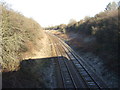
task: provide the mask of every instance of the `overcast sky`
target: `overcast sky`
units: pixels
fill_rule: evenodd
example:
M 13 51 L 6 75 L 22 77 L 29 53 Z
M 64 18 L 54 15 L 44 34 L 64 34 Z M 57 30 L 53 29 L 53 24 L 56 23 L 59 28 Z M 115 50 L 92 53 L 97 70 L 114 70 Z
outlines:
M 117 2 L 120 0 L 3 0 L 12 6 L 10 7 L 16 11 L 20 12 L 25 16 L 32 18 L 37 21 L 40 25 L 44 27 L 49 26 L 63 24 L 68 24 L 69 20 L 71 19 L 75 19 L 76 21 L 80 21 L 79 20 L 84 18 L 86 16 L 93 16 L 98 13 L 105 10 L 106 6 L 109 2 L 115 1 Z

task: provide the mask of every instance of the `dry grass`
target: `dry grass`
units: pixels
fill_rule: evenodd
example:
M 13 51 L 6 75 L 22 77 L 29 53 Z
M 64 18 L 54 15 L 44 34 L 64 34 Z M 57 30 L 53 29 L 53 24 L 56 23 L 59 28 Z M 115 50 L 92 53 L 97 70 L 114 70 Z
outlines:
M 99 56 L 103 59 L 103 63 L 112 71 L 116 73 L 118 73 L 119 64 L 118 61 L 118 45 L 120 42 L 120 40 L 118 40 L 120 35 L 118 28 L 119 28 L 118 25 L 119 20 L 118 19 L 118 9 L 116 9 L 116 10 L 100 12 L 101 13 L 97 14 L 93 17 L 87 18 L 87 20 L 84 20 L 84 19 L 78 22 L 77 22 L 73 25 L 68 25 L 63 29 L 66 29 L 66 33 L 69 37 L 68 41 L 70 45 L 76 48 L 77 50 L 81 51 L 91 52 Z M 74 36 L 73 34 L 77 34 L 77 36 L 76 38 L 72 37 Z M 70 34 L 71 32 L 72 34 L 72 36 L 70 36 Z M 54 27 L 50 28 L 52 29 L 53 28 L 54 30 Z M 80 37 L 83 36 L 84 36 L 85 34 L 85 37 Z M 59 32 L 59 28 L 57 31 Z M 60 35 L 59 33 L 58 37 Z M 61 36 L 62 38 L 62 33 Z M 86 42 L 87 41 L 89 42 Z
M 5 71 L 10 71 L 17 70 L 20 62 L 23 58 L 21 55 L 22 54 L 29 51 L 33 51 L 30 49 L 33 49 L 36 44 L 37 46 L 37 40 L 39 40 L 45 36 L 43 36 L 44 34 L 41 27 L 37 22 L 30 18 L 28 18 L 24 16 L 19 13 L 12 10 L 3 5 L 0 5 L 1 7 L 2 13 L 0 19 L 2 19 L 1 23 L 0 21 L 1 28 L 0 26 L 0 31 L 2 31 L 2 53 L 1 58 L 2 56 L 2 61 L 0 61 L 0 64 L 2 64 L 2 70 Z M 31 46 L 28 44 L 31 43 Z M 38 48 L 43 48 L 41 47 L 40 47 Z

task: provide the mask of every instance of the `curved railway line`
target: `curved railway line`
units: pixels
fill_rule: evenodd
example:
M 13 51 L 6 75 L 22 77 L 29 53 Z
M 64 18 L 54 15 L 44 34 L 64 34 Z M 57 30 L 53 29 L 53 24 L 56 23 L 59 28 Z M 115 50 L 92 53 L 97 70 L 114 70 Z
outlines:
M 100 89 L 107 88 L 107 85 L 99 78 L 97 74 L 90 69 L 89 64 L 88 66 L 81 57 L 74 52 L 76 51 L 74 51 L 64 42 L 59 38 L 54 35 L 53 35 L 49 33 L 45 33 L 48 34 L 49 38 L 51 42 L 52 47 L 55 51 L 57 57 L 58 56 L 57 60 L 54 60 L 54 62 L 56 66 L 55 66 L 57 69 L 57 87 L 60 88 L 95 88 Z

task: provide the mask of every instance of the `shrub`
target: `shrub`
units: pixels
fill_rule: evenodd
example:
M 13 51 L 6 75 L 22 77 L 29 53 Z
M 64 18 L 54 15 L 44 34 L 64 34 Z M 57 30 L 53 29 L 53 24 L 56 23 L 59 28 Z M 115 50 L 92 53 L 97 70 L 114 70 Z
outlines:
M 38 37 L 41 38 L 43 37 L 43 34 L 42 29 L 37 22 L 30 18 L 28 18 L 17 12 L 16 12 L 1 4 L 0 7 L 1 5 L 2 13 L 2 17 L 1 16 L 0 19 L 2 18 L 2 25 L 1 25 L 0 29 L 2 32 L 2 61 L 0 61 L 0 64 L 2 64 L 3 71 L 9 71 L 13 70 L 18 69 L 19 64 L 20 60 L 22 60 L 21 54 L 27 51 L 28 51 L 28 47 L 27 42 L 29 41 L 33 43 L 34 45 L 36 42 L 36 40 Z

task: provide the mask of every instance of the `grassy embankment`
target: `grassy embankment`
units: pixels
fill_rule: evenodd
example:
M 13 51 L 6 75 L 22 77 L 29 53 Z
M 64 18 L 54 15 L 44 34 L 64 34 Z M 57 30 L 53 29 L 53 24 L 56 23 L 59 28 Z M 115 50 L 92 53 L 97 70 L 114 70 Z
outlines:
M 51 70 L 50 65 L 52 65 L 48 63 L 51 63 L 45 60 L 50 60 L 46 58 L 42 59 L 31 59 L 25 60 L 25 58 L 28 58 L 34 56 L 35 53 L 33 52 L 37 51 L 39 52 L 38 55 L 39 53 L 38 57 L 41 57 L 42 53 L 49 55 L 50 53 L 50 49 L 48 45 L 49 41 L 46 36 L 41 27 L 37 22 L 30 18 L 28 18 L 17 12 L 12 10 L 8 6 L 0 4 L 0 8 L 2 12 L 0 16 L 0 32 L 2 33 L 0 33 L 2 40 L 1 49 L 2 47 L 2 53 L 0 56 L 3 59 L 0 59 L 0 63 L 2 67 L 2 84 L 3 88 L 32 88 L 47 87 L 49 84 L 49 80 L 51 77 L 49 79 L 49 75 L 46 76 L 48 77 L 48 81 L 45 74 Z M 47 50 L 48 48 L 48 51 L 47 52 L 43 50 Z M 46 73 L 44 69 L 48 70 L 47 71 Z M 48 83 L 46 86 L 47 81 Z M 47 67 L 46 65 L 47 63 Z M 40 51 L 41 50 L 43 51 Z M 27 57 L 28 56 L 30 57 Z M 43 61 L 44 60 L 46 61 Z
M 120 35 L 118 28 L 118 10 L 110 10 L 112 11 L 107 11 L 101 12 L 93 17 L 86 17 L 83 19 L 77 22 L 72 22 L 67 25 L 61 24 L 61 25 L 45 28 L 52 30 L 52 29 L 57 31 L 57 30 L 65 34 L 69 37 L 68 39 L 68 43 L 76 49 L 76 50 L 84 52 L 91 52 L 101 57 L 103 61 L 102 61 L 109 70 L 114 72 L 118 74 L 118 69 L 119 65 L 118 60 L 118 43 L 120 43 L 118 39 Z M 63 34 L 62 36 L 64 36 Z
M 22 54 L 28 51 L 31 51 L 32 47 L 33 49 L 36 44 L 37 44 L 37 40 L 43 38 L 43 33 L 42 29 L 39 25 L 39 24 L 34 21 L 33 19 L 29 18 L 26 17 L 21 14 L 14 11 L 6 7 L 1 5 L 2 11 L 2 24 L 1 28 L 2 32 L 2 61 L 0 62 L 2 65 L 2 70 L 5 71 L 9 71 L 17 69 L 17 67 L 19 64 L 20 60 L 22 60 L 23 59 Z

